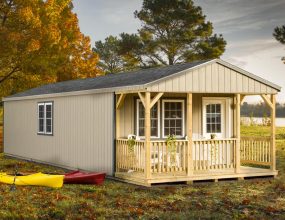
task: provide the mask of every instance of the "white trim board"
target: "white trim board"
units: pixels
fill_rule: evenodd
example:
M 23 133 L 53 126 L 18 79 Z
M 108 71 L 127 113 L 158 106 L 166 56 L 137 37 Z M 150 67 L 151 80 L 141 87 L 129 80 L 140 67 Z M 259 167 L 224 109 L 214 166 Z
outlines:
M 222 112 L 221 119 L 221 130 L 222 135 L 217 134 L 219 139 L 220 138 L 231 138 L 233 133 L 232 128 L 233 130 L 233 109 L 231 108 L 232 104 L 233 101 L 231 97 L 202 97 L 202 136 L 206 138 L 210 138 L 206 134 L 206 117 L 205 113 L 206 111 L 205 106 L 206 108 L 206 103 L 221 103 L 222 107 L 221 112 Z

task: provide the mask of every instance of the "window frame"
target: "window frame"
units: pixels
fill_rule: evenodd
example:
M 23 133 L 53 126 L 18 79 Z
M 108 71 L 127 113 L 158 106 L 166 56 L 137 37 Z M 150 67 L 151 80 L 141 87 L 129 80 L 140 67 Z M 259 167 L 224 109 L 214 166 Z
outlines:
M 168 102 L 178 102 L 182 103 L 182 117 L 181 115 L 182 119 L 182 135 L 175 135 L 176 138 L 184 138 L 185 136 L 185 100 L 183 99 L 162 99 L 162 138 L 167 138 L 167 137 L 164 133 L 165 125 L 164 127 L 165 113 L 165 103 Z
M 203 97 L 202 100 L 202 132 L 204 137 L 208 139 L 210 139 L 210 135 L 213 134 L 217 135 L 216 136 L 216 139 L 222 139 L 227 136 L 226 131 L 227 133 L 227 126 L 226 124 L 228 120 L 229 122 L 228 114 L 227 116 L 226 110 L 228 107 L 227 103 L 228 97 Z M 208 133 L 207 131 L 206 124 L 207 126 L 206 109 L 207 104 L 221 104 L 221 132 L 219 133 Z
M 139 103 L 143 103 L 142 102 L 140 99 L 136 99 L 136 136 L 142 139 L 145 139 L 145 135 L 143 136 L 139 136 Z M 159 135 L 155 136 L 151 136 L 151 138 L 155 138 L 156 139 L 160 138 L 160 133 L 161 135 L 160 129 L 161 131 L 160 126 L 160 122 L 161 124 L 160 119 L 161 121 L 160 114 L 160 101 L 158 100 L 159 101 L 156 103 L 158 107 L 157 113 L 158 111 L 157 120 L 158 120 L 157 123 L 158 124 L 157 129 L 158 130 L 157 133 Z
M 37 107 L 37 134 L 40 135 L 53 136 L 54 120 L 54 113 L 53 115 L 54 109 L 54 105 L 53 101 L 47 101 L 43 102 L 38 102 Z M 40 118 L 39 115 L 39 106 L 44 106 L 44 114 L 43 118 Z M 49 105 L 51 106 L 51 117 L 49 118 L 46 117 L 46 114 L 47 110 L 46 110 Z M 47 132 L 47 119 L 50 119 L 51 121 L 51 131 L 49 132 Z M 43 119 L 43 131 L 40 131 L 40 119 Z

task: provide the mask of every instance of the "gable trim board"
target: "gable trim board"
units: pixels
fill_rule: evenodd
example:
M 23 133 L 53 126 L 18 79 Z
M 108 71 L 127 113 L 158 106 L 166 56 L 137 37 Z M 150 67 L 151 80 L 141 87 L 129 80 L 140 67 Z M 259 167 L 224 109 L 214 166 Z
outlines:
M 209 61 L 203 61 L 194 63 L 182 64 L 158 68 L 154 68 L 133 72 L 116 74 L 113 76 L 105 76 L 83 80 L 67 81 L 64 83 L 57 83 L 44 86 L 29 90 L 28 91 L 4 98 L 3 101 L 11 101 L 40 98 L 44 98 L 66 96 L 112 92 L 118 93 L 123 92 L 138 92 L 149 91 L 158 92 L 162 91 L 167 92 L 176 92 L 217 93 L 225 93 L 256 94 L 260 93 L 267 94 L 275 94 L 281 90 L 281 87 L 264 79 L 219 59 L 214 59 Z M 224 80 L 233 80 L 232 72 L 234 73 L 236 78 L 242 78 L 239 84 L 241 88 L 233 90 L 231 89 L 233 88 L 221 90 L 218 89 L 210 90 L 208 86 L 216 86 L 216 83 L 212 81 L 214 80 L 220 84 L 220 79 L 227 86 Z M 191 73 L 193 74 L 192 79 L 188 78 L 194 86 L 195 83 L 202 84 L 204 88 L 202 89 L 198 89 L 193 86 L 188 88 L 185 87 L 186 77 L 183 81 L 183 76 Z M 82 86 L 86 83 L 90 87 L 94 81 L 94 87 L 98 86 L 98 81 L 105 80 L 106 88 L 97 88 L 84 90 Z M 131 77 L 131 85 L 117 86 L 113 86 L 116 80 Z M 173 80 L 172 84 L 178 89 L 169 89 L 169 85 L 164 85 L 167 88 L 157 89 L 158 85 L 162 85 L 163 82 L 168 82 L 169 80 Z M 207 77 L 210 64 L 211 66 L 211 78 L 213 74 L 212 66 L 217 65 L 218 70 L 215 70 L 214 76 L 210 81 Z M 140 84 L 140 79 L 136 79 L 136 74 L 142 78 L 144 74 L 148 74 L 148 82 Z M 69 84 L 76 85 L 73 91 L 65 91 L 68 90 L 73 90 Z M 54 90 L 58 91 L 61 87 L 62 86 L 63 92 L 53 92 Z M 252 89 L 244 89 L 246 84 L 248 84 L 248 88 L 254 88 Z M 29 91 L 32 91 L 36 94 L 28 95 Z M 220 67 L 224 73 L 224 77 L 219 69 Z M 182 70 L 175 72 L 177 68 Z M 45 94 L 41 94 L 42 91 L 46 92 Z M 108 80 L 110 81 L 109 86 L 108 85 Z M 201 77 L 203 73 L 204 77 Z M 157 77 L 161 75 L 161 78 Z M 47 91 L 44 90 L 46 87 Z
M 170 79 L 181 76 L 182 75 L 189 72 L 189 71 L 193 71 L 198 69 L 204 66 L 211 65 L 209 64 L 217 63 L 225 67 L 226 68 L 228 68 L 252 79 L 268 86 L 276 90 L 279 92 L 281 91 L 281 87 L 269 81 L 258 76 L 240 68 L 227 62 L 220 59 L 214 59 L 209 61 L 188 69 L 176 73 L 157 80 L 156 80 L 145 85 L 147 87 L 152 86 L 165 80 Z

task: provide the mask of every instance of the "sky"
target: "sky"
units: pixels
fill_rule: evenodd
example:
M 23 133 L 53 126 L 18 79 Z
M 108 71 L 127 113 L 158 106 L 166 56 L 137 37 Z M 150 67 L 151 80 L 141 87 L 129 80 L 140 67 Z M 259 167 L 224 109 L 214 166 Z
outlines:
M 285 64 L 282 63 L 281 57 L 285 55 L 285 46 L 276 41 L 272 35 L 273 29 L 277 26 L 285 25 L 285 0 L 194 0 L 195 5 L 201 6 L 207 20 L 212 22 L 214 27 L 214 33 L 222 34 L 227 42 L 226 52 L 220 58 L 252 73 L 268 80 L 282 87 L 281 91 L 277 97 L 277 101 L 285 103 Z M 74 8 L 74 12 L 78 14 L 80 30 L 86 35 L 90 36 L 94 47 L 94 41 L 103 40 L 110 35 L 118 35 L 123 32 L 130 33 L 136 33 L 141 24 L 139 20 L 134 18 L 134 10 L 140 10 L 142 4 L 142 0 L 73 0 Z M 253 102 L 261 101 L 255 97 L 248 97 L 244 101 Z

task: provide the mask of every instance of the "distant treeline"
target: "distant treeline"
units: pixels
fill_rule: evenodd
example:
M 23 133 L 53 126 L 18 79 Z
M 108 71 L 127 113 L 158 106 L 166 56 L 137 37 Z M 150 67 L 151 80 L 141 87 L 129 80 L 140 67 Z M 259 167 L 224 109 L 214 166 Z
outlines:
M 270 116 L 270 110 L 268 106 L 265 103 L 251 104 L 244 102 L 241 107 L 241 114 L 242 116 L 255 117 L 259 117 Z M 276 103 L 276 117 L 285 117 L 285 102 L 284 104 Z

